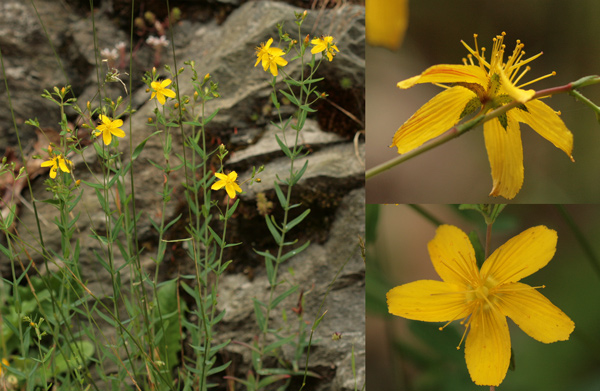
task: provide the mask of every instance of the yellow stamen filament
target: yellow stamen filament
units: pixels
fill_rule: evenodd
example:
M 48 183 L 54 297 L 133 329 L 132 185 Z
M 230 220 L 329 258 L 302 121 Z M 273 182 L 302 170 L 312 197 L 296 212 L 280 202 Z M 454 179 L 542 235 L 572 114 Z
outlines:
M 516 79 L 517 80 L 511 81 L 511 82 L 516 85 L 519 81 L 527 72 L 531 70 L 531 69 L 528 65 L 523 71 Z
M 536 79 L 530 81 L 519 86 L 519 88 L 536 82 L 542 80 L 546 78 L 551 77 L 556 75 L 556 71 L 553 71 L 552 73 L 542 76 Z

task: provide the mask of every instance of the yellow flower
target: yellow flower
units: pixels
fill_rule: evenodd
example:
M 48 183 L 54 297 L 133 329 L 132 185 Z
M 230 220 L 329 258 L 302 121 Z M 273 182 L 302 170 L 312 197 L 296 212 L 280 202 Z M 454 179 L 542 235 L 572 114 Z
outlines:
M 53 179 L 56 177 L 59 167 L 61 171 L 68 173 L 70 172 L 69 166 L 72 166 L 72 162 L 70 160 L 66 159 L 61 155 L 51 155 L 49 160 L 41 163 L 41 167 L 51 167 L 49 175 Z
M 2 365 L 5 366 L 8 367 L 9 365 L 10 367 L 9 362 L 6 358 L 2 358 L 1 362 L 2 362 L 2 364 L 1 366 L 0 364 L 0 375 L 2 375 L 3 369 L 2 369 Z
M 311 40 L 311 44 L 316 45 L 311 49 L 311 53 L 314 54 L 319 53 L 325 51 L 330 62 L 335 55 L 334 51 L 339 52 L 337 46 L 333 42 L 333 36 L 324 36 L 326 37 L 316 38 Z
M 115 120 L 112 120 L 108 117 L 101 114 L 100 113 L 99 117 L 102 123 L 94 131 L 94 136 L 98 136 L 102 133 L 102 138 L 105 145 L 110 145 L 112 141 L 112 136 L 121 138 L 125 137 L 125 132 L 119 128 L 123 125 L 123 121 L 119 119 Z
M 401 45 L 408 23 L 408 0 L 370 0 L 365 2 L 365 17 L 366 37 L 368 44 L 376 46 L 382 46 L 392 50 L 396 49 Z
M 540 342 L 549 343 L 568 339 L 575 326 L 573 322 L 534 287 L 518 282 L 548 264 L 556 251 L 557 235 L 555 231 L 543 226 L 530 228 L 511 239 L 499 248 L 483 263 L 480 271 L 477 267 L 474 250 L 467 235 L 457 227 L 442 224 L 437 230 L 435 237 L 427 246 L 434 268 L 443 281 L 422 280 L 395 287 L 387 293 L 388 308 L 390 313 L 410 319 L 433 322 L 450 322 L 462 318 L 461 324 L 465 324 L 464 339 L 466 332 L 465 357 L 471 378 L 478 385 L 499 385 L 504 379 L 510 362 L 511 342 L 506 319 L 507 315 L 527 334 Z
M 505 46 L 503 40 L 505 33 L 495 37 L 489 62 L 484 58 L 485 48 L 479 49 L 475 38 L 475 50 L 462 42 L 469 52 L 468 59 L 463 59 L 464 65 L 438 65 L 430 67 L 421 74 L 398 83 L 398 88 L 407 89 L 419 83 L 432 83 L 447 88 L 423 106 L 397 130 L 394 136 L 392 146 L 398 147 L 398 153 L 405 153 L 442 134 L 456 124 L 464 117 L 478 110 L 484 113 L 515 100 L 522 103 L 505 114 L 484 123 L 484 137 L 490 163 L 493 185 L 490 195 L 513 199 L 522 186 L 524 177 L 523 154 L 519 122 L 525 123 L 543 137 L 565 152 L 572 160 L 573 136 L 555 111 L 539 99 L 530 100 L 535 93 L 535 90 L 523 90 L 522 87 L 554 74 L 550 74 L 529 82 L 516 86 L 525 73 L 529 71 L 529 65 L 520 71 L 524 65 L 539 57 L 542 53 L 523 60 L 523 45 L 519 40 L 512 54 L 504 61 Z M 478 66 L 474 64 L 473 57 L 478 61 Z
M 243 191 L 240 187 L 236 182 L 237 178 L 237 174 L 234 170 L 227 175 L 219 173 L 215 173 L 215 175 L 219 180 L 212 185 L 211 188 L 213 190 L 218 190 L 224 187 L 229 197 L 232 199 L 236 197 L 236 192 L 240 193 Z
M 270 38 L 266 43 L 260 43 L 261 46 L 256 48 L 256 52 L 257 60 L 255 64 L 255 67 L 262 62 L 263 70 L 265 71 L 269 70 L 273 76 L 278 76 L 278 66 L 284 67 L 289 63 L 284 59 L 281 56 L 285 55 L 285 53 L 282 49 L 274 47 L 270 47 L 274 39 Z
M 161 105 L 164 105 L 166 101 L 165 97 L 175 98 L 176 94 L 175 91 L 165 88 L 173 82 L 169 79 L 165 79 L 161 82 L 155 81 L 151 82 L 152 93 L 150 99 L 152 99 L 156 96 L 157 99 Z

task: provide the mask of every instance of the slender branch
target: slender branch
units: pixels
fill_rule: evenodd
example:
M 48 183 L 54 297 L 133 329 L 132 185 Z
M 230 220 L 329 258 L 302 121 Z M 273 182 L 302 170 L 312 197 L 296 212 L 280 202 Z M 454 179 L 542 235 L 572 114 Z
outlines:
M 483 115 L 480 115 L 462 124 L 456 125 L 450 129 L 434 141 L 419 148 L 403 154 L 366 171 L 365 176 L 367 180 L 389 169 L 425 152 L 445 143 L 461 135 L 479 124 L 500 116 L 523 103 L 517 101 L 513 101 Z M 575 89 L 594 84 L 600 83 L 600 76 L 587 76 L 576 81 L 560 86 L 537 91 L 530 100 L 534 100 L 543 97 L 564 93 L 571 93 L 576 92 Z M 588 105 L 592 104 L 597 115 L 600 115 L 600 109 L 580 94 L 577 92 L 576 98 Z
M 562 205 L 557 205 L 557 208 L 572 231 L 576 239 L 579 243 L 587 257 L 592 267 L 598 276 L 600 276 L 600 260 L 598 256 L 592 246 L 590 242 L 583 233 L 575 222 L 571 215 L 567 212 L 566 208 Z
M 409 207 L 419 214 L 427 220 L 437 226 L 439 226 L 443 224 L 443 222 L 424 209 L 422 206 L 415 204 L 408 204 L 407 206 Z

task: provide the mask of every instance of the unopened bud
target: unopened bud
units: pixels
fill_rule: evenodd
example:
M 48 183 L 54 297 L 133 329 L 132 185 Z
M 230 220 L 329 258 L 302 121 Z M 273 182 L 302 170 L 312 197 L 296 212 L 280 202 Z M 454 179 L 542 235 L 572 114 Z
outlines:
M 150 24 L 154 24 L 156 20 L 156 18 L 154 14 L 150 11 L 146 11 L 144 14 L 144 19 Z
M 308 46 L 308 45 L 310 41 L 310 37 L 311 36 L 307 35 L 304 40 L 303 44 L 304 46 Z
M 145 28 L 145 24 L 144 19 L 140 17 L 136 17 L 134 21 L 134 23 L 135 27 L 139 29 L 143 29 Z

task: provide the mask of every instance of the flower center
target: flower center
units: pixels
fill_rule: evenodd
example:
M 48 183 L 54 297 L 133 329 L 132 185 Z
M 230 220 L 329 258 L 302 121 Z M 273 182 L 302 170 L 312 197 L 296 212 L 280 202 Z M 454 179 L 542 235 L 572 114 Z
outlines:
M 470 289 L 466 296 L 467 303 L 471 303 L 480 308 L 484 310 L 489 310 L 492 305 L 497 301 L 496 290 L 497 282 L 492 278 L 488 276 L 484 281 L 480 281 L 479 285 L 475 286 L 469 287 Z

